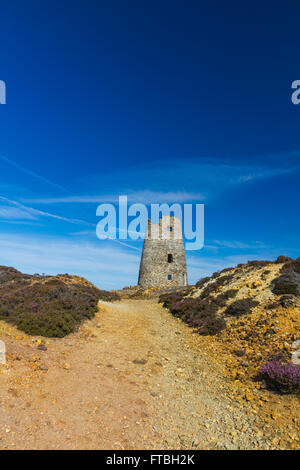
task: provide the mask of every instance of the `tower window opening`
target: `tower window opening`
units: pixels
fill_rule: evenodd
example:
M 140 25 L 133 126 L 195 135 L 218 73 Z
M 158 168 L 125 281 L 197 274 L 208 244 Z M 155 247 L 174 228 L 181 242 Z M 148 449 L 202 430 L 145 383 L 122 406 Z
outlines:
M 173 227 L 169 226 L 168 229 L 168 231 L 172 232 L 173 231 Z
M 173 261 L 173 254 L 168 254 L 168 263 L 172 263 Z
M 168 280 L 172 280 L 172 274 L 168 274 L 167 278 Z

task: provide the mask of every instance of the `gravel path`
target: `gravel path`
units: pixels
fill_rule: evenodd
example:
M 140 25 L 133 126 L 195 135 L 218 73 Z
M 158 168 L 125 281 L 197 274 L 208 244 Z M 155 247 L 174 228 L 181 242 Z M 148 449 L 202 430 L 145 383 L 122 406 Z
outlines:
M 230 383 L 224 377 L 224 365 L 214 357 L 213 343 L 198 335 L 155 302 L 146 300 L 124 300 L 116 303 L 101 303 L 96 317 L 82 326 L 78 332 L 63 339 L 47 339 L 45 351 L 37 349 L 37 343 L 29 337 L 15 337 L 17 330 L 10 329 L 5 338 L 5 331 L 1 328 L 1 338 L 6 342 L 8 351 L 8 365 L 0 367 L 0 448 L 5 449 L 250 449 L 278 448 L 280 437 L 268 423 L 262 422 L 255 409 L 245 400 L 239 402 L 230 397 Z

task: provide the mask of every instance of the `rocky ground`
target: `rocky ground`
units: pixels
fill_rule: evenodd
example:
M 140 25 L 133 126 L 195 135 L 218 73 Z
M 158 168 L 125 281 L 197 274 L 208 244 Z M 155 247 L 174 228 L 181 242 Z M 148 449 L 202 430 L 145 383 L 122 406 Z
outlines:
M 0 336 L 7 344 L 7 366 L 0 365 L 0 448 L 5 449 L 299 449 L 299 399 L 292 396 L 281 396 L 265 390 L 252 380 L 251 374 L 236 376 L 232 371 L 237 368 L 236 359 L 232 356 L 225 332 L 223 337 L 204 337 L 199 335 L 153 300 L 125 300 L 114 303 L 101 303 L 95 318 L 82 325 L 78 332 L 61 339 L 33 338 L 0 321 Z M 242 338 L 237 337 L 232 340 L 242 342 Z

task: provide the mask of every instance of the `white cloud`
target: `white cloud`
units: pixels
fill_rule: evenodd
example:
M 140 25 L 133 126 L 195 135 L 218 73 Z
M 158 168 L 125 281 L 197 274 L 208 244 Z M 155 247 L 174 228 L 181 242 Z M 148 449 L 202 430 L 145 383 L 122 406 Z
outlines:
M 28 211 L 20 208 L 8 206 L 2 205 L 4 206 L 0 206 L 0 218 L 5 219 L 17 219 L 15 220 L 26 219 L 35 220 L 36 218 L 35 216 Z
M 252 243 L 246 243 L 234 240 L 230 241 L 222 240 L 223 241 L 218 240 L 214 240 L 213 242 L 216 246 L 217 249 L 217 247 L 221 247 L 233 249 L 252 249 L 265 248 L 265 245 L 261 242 L 257 241 Z
M 195 192 L 190 193 L 185 191 L 171 192 L 164 192 L 145 190 L 141 190 L 139 191 L 128 191 L 128 193 L 120 192 L 120 194 L 87 195 L 50 198 L 24 199 L 24 202 L 44 204 L 69 203 L 91 203 L 118 202 L 119 200 L 119 196 L 127 196 L 130 203 L 142 203 L 146 204 L 155 203 L 182 203 L 190 201 L 203 201 L 205 195 Z
M 110 188 L 110 195 L 112 187 L 117 189 L 116 194 L 130 192 L 129 188 L 138 193 L 141 189 L 141 182 L 151 185 L 151 190 L 160 193 L 162 187 L 166 193 L 172 192 L 175 187 L 178 194 L 183 193 L 191 194 L 195 193 L 206 199 L 211 194 L 218 194 L 223 191 L 250 181 L 264 179 L 286 174 L 299 170 L 299 161 L 293 161 L 293 165 L 287 163 L 286 159 L 260 159 L 260 163 L 253 163 L 242 159 L 233 161 L 212 158 L 187 160 L 183 157 L 181 161 L 154 161 L 150 164 L 141 165 L 106 173 L 95 175 L 87 181 L 80 181 L 81 188 L 87 185 L 88 189 L 101 187 L 104 194 L 109 193 L 102 188 Z
M 285 159 L 280 160 L 274 157 L 273 161 L 268 160 L 255 163 L 240 161 L 233 161 L 227 162 L 220 159 L 210 159 L 174 161 L 154 161 L 151 165 L 146 164 L 96 175 L 92 176 L 86 180 L 81 180 L 78 184 L 81 189 L 80 193 L 71 196 L 23 199 L 25 202 L 42 204 L 118 202 L 119 195 L 128 195 L 128 202 L 155 203 L 182 203 L 192 201 L 202 202 L 225 191 L 251 182 L 290 174 L 300 169 L 299 161 L 293 161 L 293 165 L 287 165 Z M 141 189 L 149 184 L 150 189 Z M 97 190 L 100 186 L 102 190 L 100 194 Z M 85 188 L 89 189 L 84 193 Z
M 5 203 L 17 208 L 20 212 L 19 213 L 23 212 L 24 216 L 23 218 L 28 218 L 30 215 L 32 218 L 45 217 L 51 218 L 70 223 L 75 224 L 92 226 L 96 225 L 83 220 L 77 219 L 73 219 L 61 216 L 51 213 L 43 211 L 38 210 L 28 206 L 26 206 L 16 201 L 7 198 L 3 196 L 0 196 L 0 200 L 4 201 Z
M 17 163 L 8 158 L 3 156 L 4 155 L 0 155 L 0 159 L 4 162 L 10 165 L 16 169 L 27 175 L 36 179 L 47 185 L 63 191 L 64 192 L 70 192 L 60 185 L 52 181 L 51 181 L 44 177 L 28 169 L 23 167 Z

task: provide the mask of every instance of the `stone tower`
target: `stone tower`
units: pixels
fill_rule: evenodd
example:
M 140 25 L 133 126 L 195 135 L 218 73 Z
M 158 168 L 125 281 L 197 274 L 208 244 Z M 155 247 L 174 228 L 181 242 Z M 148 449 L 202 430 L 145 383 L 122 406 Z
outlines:
M 158 224 L 153 224 L 149 218 L 148 225 L 145 237 L 140 267 L 138 284 L 142 287 L 161 286 L 166 287 L 183 286 L 187 285 L 187 271 L 184 244 L 182 234 L 181 222 L 179 218 L 172 216 L 162 216 Z

